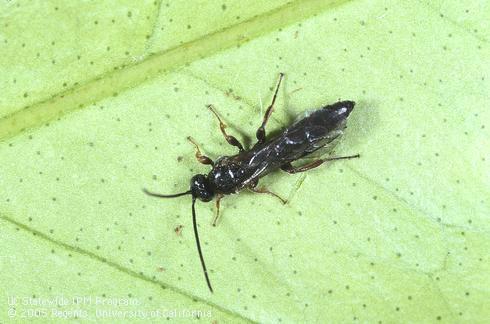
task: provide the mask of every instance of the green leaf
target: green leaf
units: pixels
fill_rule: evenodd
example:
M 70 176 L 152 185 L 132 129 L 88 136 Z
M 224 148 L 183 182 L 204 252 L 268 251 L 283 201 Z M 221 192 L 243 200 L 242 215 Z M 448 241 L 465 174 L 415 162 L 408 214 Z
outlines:
M 163 318 L 185 322 L 199 317 L 208 322 L 485 322 L 490 313 L 484 302 L 489 301 L 490 198 L 489 22 L 488 2 L 475 0 L 465 3 L 442 1 L 270 1 L 251 4 L 236 0 L 187 2 L 23 2 L 11 0 L 0 3 L 0 220 L 1 320 L 14 319 L 20 322 L 33 315 L 42 321 L 53 321 L 60 317 L 106 321 Z M 188 198 L 157 200 L 142 194 L 142 187 L 167 194 L 187 190 L 191 175 L 209 170 L 195 161 L 193 148 L 185 138 L 191 134 L 210 158 L 237 152 L 224 141 L 214 117 L 204 106 L 213 103 L 233 133 L 250 146 L 280 72 L 287 74 L 268 132 L 287 125 L 296 114 L 345 98 L 358 102 L 335 155 L 362 154 L 360 159 L 336 162 L 294 177 L 277 171 L 261 183 L 290 200 L 285 207 L 272 197 L 245 193 L 222 199 L 222 221 L 216 229 L 210 225 L 215 204 L 197 204 L 201 240 L 215 293 L 208 292 L 196 253 Z M 127 302 L 131 305 L 106 305 L 111 301 Z

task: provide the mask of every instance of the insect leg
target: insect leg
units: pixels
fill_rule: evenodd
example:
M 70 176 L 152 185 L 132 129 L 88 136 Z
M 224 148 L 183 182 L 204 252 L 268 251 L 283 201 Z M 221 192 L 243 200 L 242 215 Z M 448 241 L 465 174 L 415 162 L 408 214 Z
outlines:
M 197 160 L 201 163 L 207 165 L 214 165 L 214 162 L 208 157 L 204 155 L 202 155 L 198 145 L 196 141 L 190 136 L 188 136 L 187 139 L 195 146 L 196 150 L 196 151 L 195 155 Z
M 258 141 L 257 143 L 261 143 L 265 142 L 266 138 L 265 127 L 272 113 L 274 104 L 277 96 L 280 85 L 284 75 L 285 74 L 281 73 L 280 72 L 279 79 L 275 92 L 271 103 L 267 109 L 263 118 L 263 120 L 261 126 L 257 129 L 256 133 L 256 137 Z
M 220 215 L 219 213 L 220 205 L 220 201 L 223 197 L 223 195 L 219 194 L 216 197 L 216 213 L 214 217 L 212 222 L 212 226 L 216 226 Z
M 264 193 L 269 194 L 277 198 L 284 204 L 288 203 L 287 202 L 287 200 L 281 197 L 275 193 L 272 192 L 267 189 L 262 187 L 263 188 L 256 188 L 251 186 L 247 188 L 253 192 L 258 193 Z
M 360 156 L 361 155 L 357 154 L 356 155 L 339 157 L 335 157 L 316 160 L 312 162 L 302 166 L 298 167 L 294 167 L 289 163 L 282 165 L 281 168 L 282 170 L 287 172 L 291 174 L 307 171 L 311 169 L 315 168 L 319 166 L 325 162 L 329 161 L 345 159 L 359 158 Z
M 220 129 L 222 133 L 226 140 L 229 144 L 238 148 L 240 152 L 244 151 L 244 149 L 241 143 L 233 136 L 228 135 L 225 130 L 227 126 L 221 119 L 220 117 L 214 108 L 213 105 L 209 105 L 207 106 L 210 110 L 217 118 L 220 124 Z

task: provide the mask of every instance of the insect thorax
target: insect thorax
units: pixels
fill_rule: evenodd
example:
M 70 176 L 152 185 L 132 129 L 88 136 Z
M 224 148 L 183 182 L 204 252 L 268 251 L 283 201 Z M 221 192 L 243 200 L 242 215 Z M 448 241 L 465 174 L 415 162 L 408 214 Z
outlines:
M 229 194 L 237 192 L 241 188 L 245 175 L 245 171 L 240 164 L 233 160 L 229 157 L 225 156 L 217 159 L 213 168 L 208 175 L 208 178 L 211 184 L 214 188 L 217 193 Z

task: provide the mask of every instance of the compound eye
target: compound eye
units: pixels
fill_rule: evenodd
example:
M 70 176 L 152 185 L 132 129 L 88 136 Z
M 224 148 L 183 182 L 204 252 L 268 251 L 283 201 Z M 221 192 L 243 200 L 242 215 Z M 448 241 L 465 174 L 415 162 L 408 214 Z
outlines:
M 195 175 L 191 180 L 191 188 L 193 196 L 198 198 L 199 199 L 204 202 L 207 202 L 212 200 L 214 196 L 214 191 L 210 190 L 207 178 L 203 175 Z

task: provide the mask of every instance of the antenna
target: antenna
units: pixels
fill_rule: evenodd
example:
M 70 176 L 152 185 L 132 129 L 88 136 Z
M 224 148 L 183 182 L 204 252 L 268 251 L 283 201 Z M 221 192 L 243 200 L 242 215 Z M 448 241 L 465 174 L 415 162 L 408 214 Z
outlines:
M 213 291 L 208 274 L 201 248 L 198 231 L 197 226 L 196 214 L 195 209 L 195 205 L 196 197 L 192 196 L 192 217 L 195 239 L 200 260 L 204 274 L 206 282 L 210 291 L 213 293 Z M 164 195 L 156 193 L 151 192 L 146 189 L 143 189 L 143 192 L 150 196 L 161 198 L 172 198 L 179 197 L 185 195 L 192 194 L 191 190 L 185 192 L 169 195 Z
M 184 195 L 191 194 L 191 190 L 184 192 L 175 194 L 167 195 L 160 194 L 156 193 L 153 193 L 149 191 L 145 188 L 144 187 L 143 192 L 150 196 L 161 198 L 172 198 L 179 197 Z
M 192 202 L 192 213 L 193 225 L 196 243 L 201 263 L 204 274 L 209 290 L 213 293 L 213 291 L 208 275 L 206 267 L 201 248 L 200 243 L 197 226 L 196 216 L 195 207 L 195 203 L 196 199 L 197 198 L 193 197 Z

